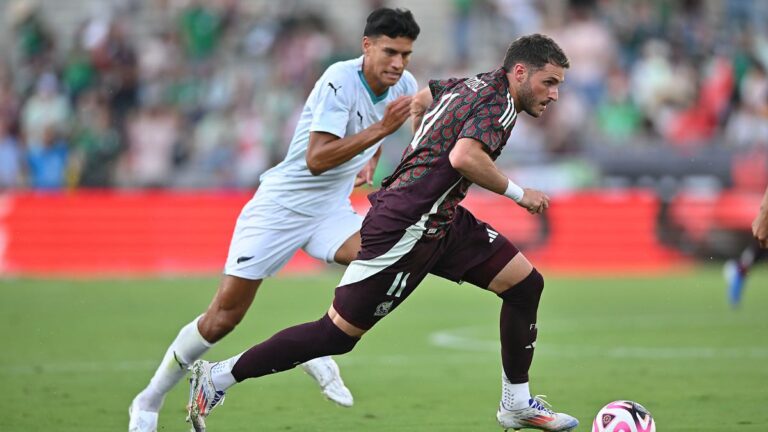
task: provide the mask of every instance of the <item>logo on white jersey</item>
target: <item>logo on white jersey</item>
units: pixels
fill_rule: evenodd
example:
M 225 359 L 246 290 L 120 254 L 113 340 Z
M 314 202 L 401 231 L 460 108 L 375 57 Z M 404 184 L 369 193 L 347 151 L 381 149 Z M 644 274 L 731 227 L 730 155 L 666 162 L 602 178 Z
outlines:
M 332 82 L 328 82 L 328 86 L 334 91 L 334 95 L 337 95 L 337 91 L 341 88 L 341 86 L 337 87 L 336 88 Z
M 497 238 L 499 234 L 495 231 L 490 229 L 491 228 L 486 228 L 488 233 L 489 239 L 489 243 L 491 243 Z
M 374 316 L 384 316 L 388 314 L 393 304 L 392 300 L 388 301 L 387 301 L 380 303 L 376 308 L 376 312 L 375 310 Z

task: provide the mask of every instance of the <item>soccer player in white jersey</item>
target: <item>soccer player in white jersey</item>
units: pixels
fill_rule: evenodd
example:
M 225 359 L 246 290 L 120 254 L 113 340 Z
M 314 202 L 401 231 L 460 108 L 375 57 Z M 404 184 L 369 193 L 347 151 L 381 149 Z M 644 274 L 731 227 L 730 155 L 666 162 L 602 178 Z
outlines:
M 406 69 L 420 29 L 409 10 L 380 8 L 368 16 L 362 40 L 363 56 L 331 65 L 316 83 L 307 100 L 297 126 L 285 160 L 262 175 L 260 188 L 244 207 L 236 223 L 220 286 L 206 311 L 182 328 L 167 350 L 149 385 L 135 397 L 129 408 L 129 432 L 157 431 L 159 412 L 167 392 L 184 377 L 188 367 L 215 343 L 233 330 L 245 315 L 263 279 L 277 273 L 300 248 L 317 259 L 344 264 L 352 262 L 360 248 L 360 226 L 363 218 L 352 210 L 349 196 L 354 186 L 370 181 L 380 153 L 380 144 L 384 138 L 397 130 L 408 119 L 412 96 L 417 90 L 416 80 Z M 353 398 L 341 379 L 337 365 L 329 356 L 308 361 L 301 367 L 319 383 L 324 395 L 341 406 L 352 406 Z

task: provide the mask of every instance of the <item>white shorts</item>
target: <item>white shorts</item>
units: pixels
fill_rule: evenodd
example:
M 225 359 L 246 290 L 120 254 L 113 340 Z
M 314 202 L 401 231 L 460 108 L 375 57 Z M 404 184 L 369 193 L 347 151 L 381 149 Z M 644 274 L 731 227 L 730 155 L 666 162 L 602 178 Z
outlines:
M 348 238 L 360 229 L 363 218 L 348 204 L 322 216 L 309 216 L 297 213 L 274 202 L 267 195 L 258 193 L 244 206 L 237 220 L 223 273 L 251 280 L 262 279 L 274 275 L 288 262 L 298 249 L 304 249 L 310 256 L 330 263 L 341 246 Z

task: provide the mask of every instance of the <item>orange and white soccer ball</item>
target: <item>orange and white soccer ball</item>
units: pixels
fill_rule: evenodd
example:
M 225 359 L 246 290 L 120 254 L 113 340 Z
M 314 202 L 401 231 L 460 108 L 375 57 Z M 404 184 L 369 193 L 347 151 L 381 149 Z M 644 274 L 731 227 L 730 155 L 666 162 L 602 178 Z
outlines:
M 655 423 L 649 411 L 638 403 L 625 400 L 618 400 L 605 405 L 597 414 L 593 422 L 592 432 L 656 432 Z

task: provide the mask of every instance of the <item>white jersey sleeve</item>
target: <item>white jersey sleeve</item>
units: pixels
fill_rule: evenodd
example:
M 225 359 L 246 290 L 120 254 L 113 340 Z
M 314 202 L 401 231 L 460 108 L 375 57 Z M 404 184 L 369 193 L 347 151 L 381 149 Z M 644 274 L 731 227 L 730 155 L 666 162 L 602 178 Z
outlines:
M 312 121 L 310 127 L 310 132 L 326 132 L 341 138 L 345 137 L 351 109 L 357 96 L 354 86 L 352 85 L 349 70 L 335 65 L 329 68 L 317 83 Z

